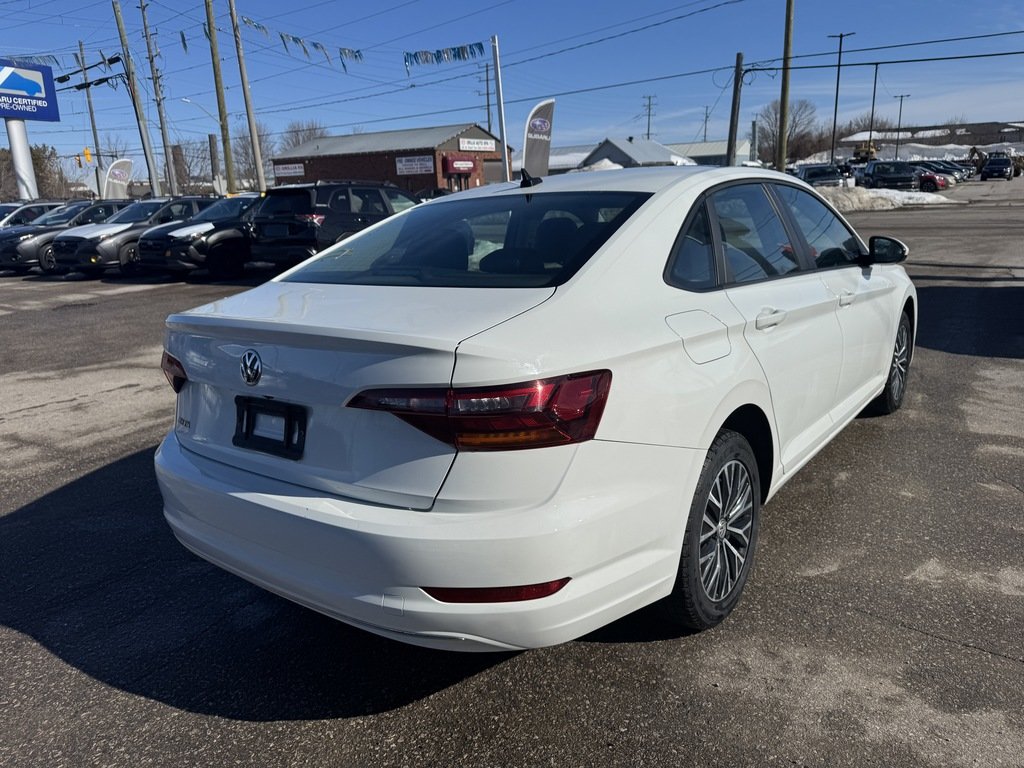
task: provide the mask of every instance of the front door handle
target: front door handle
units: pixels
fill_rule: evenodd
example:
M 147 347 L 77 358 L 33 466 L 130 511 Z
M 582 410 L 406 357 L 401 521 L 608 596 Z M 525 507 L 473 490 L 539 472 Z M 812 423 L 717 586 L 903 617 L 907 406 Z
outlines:
M 854 301 L 855 297 L 855 293 L 848 290 L 843 290 L 839 296 L 839 306 L 847 306 L 851 305 Z
M 756 330 L 765 330 L 778 325 L 783 322 L 787 315 L 786 311 L 774 309 L 765 309 L 756 316 L 755 323 Z

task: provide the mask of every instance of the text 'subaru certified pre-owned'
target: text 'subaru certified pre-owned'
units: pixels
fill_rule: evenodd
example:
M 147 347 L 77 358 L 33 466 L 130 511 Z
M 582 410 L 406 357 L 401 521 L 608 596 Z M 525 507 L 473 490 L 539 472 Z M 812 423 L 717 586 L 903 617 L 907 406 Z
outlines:
M 155 455 L 166 517 L 180 541 L 199 555 L 278 594 L 380 635 L 438 648 L 484 650 L 536 647 L 572 639 L 658 600 L 668 618 L 695 629 L 714 626 L 734 608 L 751 569 L 762 504 L 866 406 L 891 413 L 903 400 L 916 323 L 916 291 L 900 265 L 907 248 L 894 239 L 875 237 L 867 248 L 845 221 L 802 182 L 774 172 L 734 168 L 663 168 L 574 175 L 489 187 L 419 205 L 357 234 L 259 288 L 168 318 L 163 368 L 177 395 L 176 424 Z

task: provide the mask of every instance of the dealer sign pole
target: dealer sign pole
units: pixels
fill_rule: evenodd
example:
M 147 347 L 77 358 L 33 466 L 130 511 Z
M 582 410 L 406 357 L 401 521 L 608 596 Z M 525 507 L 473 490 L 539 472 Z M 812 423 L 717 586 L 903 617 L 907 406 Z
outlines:
M 21 199 L 32 200 L 39 198 L 36 179 L 27 132 L 25 121 L 20 119 L 6 118 L 5 123 L 8 136 L 13 167 L 17 182 L 18 194 Z

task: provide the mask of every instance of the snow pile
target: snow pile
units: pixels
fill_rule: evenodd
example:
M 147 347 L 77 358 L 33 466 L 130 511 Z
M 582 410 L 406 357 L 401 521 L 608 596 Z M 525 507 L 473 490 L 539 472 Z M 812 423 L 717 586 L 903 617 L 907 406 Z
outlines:
M 828 200 L 842 213 L 861 211 L 889 210 L 908 205 L 921 205 L 959 203 L 937 194 L 886 189 L 868 189 L 860 187 L 852 188 L 815 188 L 819 193 Z

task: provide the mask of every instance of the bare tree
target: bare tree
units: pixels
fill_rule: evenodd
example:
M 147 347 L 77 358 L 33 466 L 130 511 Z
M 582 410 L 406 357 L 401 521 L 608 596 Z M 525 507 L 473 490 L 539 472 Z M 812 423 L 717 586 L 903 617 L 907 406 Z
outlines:
M 820 140 L 821 129 L 816 125 L 816 110 L 813 102 L 802 99 L 790 104 L 788 112 L 787 151 L 791 157 L 803 157 L 816 151 L 815 146 Z M 757 116 L 758 130 L 758 147 L 759 159 L 770 164 L 773 160 L 778 142 L 779 112 L 780 104 L 777 99 L 763 107 Z
M 207 141 L 195 140 L 182 142 L 175 147 L 179 147 L 174 153 L 179 189 L 183 194 L 207 194 L 213 189 L 210 167 L 209 145 Z
M 235 172 L 239 189 L 253 189 L 257 187 L 255 163 L 248 131 L 242 131 L 235 134 L 232 138 L 232 148 Z M 276 144 L 271 130 L 264 122 L 256 121 L 257 131 L 264 173 L 265 177 L 269 179 L 272 174 L 272 164 L 271 160 L 276 150 Z
M 279 152 L 284 152 L 295 148 L 311 140 L 327 137 L 329 135 L 325 126 L 316 120 L 291 121 L 281 135 L 277 148 Z

